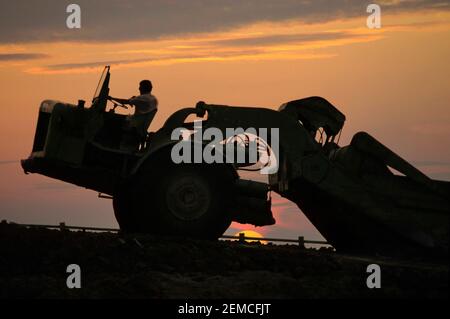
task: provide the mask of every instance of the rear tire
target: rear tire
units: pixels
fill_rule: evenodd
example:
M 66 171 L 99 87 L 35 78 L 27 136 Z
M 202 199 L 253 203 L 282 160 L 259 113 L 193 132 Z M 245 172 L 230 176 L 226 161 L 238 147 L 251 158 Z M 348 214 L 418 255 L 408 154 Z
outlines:
M 231 217 L 233 189 L 235 176 L 231 168 L 225 165 L 215 164 L 206 165 L 200 164 L 182 164 L 176 165 L 171 163 L 163 168 L 155 163 L 141 170 L 136 176 L 119 187 L 114 195 L 113 204 L 116 218 L 122 231 L 166 235 L 171 235 L 205 239 L 218 239 L 231 224 Z

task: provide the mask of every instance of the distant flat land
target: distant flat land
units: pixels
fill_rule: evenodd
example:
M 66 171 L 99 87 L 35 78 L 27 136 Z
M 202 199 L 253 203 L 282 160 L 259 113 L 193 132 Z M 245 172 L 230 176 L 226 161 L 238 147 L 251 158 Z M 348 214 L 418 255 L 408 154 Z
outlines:
M 368 257 L 341 255 L 332 251 L 320 251 L 309 249 L 301 249 L 295 245 L 281 245 L 241 244 L 237 242 L 217 241 L 199 241 L 180 238 L 160 238 L 149 236 L 125 236 L 109 233 L 89 233 L 29 228 L 10 224 L 0 224 L 0 298 L 278 298 L 282 299 L 303 298 L 448 298 L 448 264 L 444 263 L 393 259 L 384 257 Z M 68 289 L 66 285 L 67 276 L 66 269 L 69 264 L 78 264 L 81 268 L 82 289 Z M 367 266 L 373 262 L 381 266 L 381 289 L 368 289 L 366 285 Z

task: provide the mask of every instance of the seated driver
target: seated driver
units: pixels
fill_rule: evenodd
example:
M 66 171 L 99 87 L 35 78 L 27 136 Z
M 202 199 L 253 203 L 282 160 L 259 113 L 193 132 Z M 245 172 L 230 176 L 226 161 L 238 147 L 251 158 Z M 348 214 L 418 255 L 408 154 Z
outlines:
M 134 96 L 129 99 L 125 99 L 110 97 L 109 98 L 122 104 L 127 104 L 135 107 L 135 111 L 134 115 L 146 114 L 157 110 L 158 101 L 155 96 L 151 94 L 153 86 L 150 80 L 142 80 L 139 86 L 140 96 Z
M 138 134 L 141 141 L 146 139 L 147 134 L 147 130 L 157 110 L 158 102 L 155 96 L 151 94 L 153 86 L 150 80 L 142 80 L 139 86 L 140 96 L 133 96 L 132 98 L 128 99 L 110 97 L 108 98 L 122 104 L 127 104 L 135 107 L 135 111 L 134 114 L 127 117 L 126 130 L 135 129 Z

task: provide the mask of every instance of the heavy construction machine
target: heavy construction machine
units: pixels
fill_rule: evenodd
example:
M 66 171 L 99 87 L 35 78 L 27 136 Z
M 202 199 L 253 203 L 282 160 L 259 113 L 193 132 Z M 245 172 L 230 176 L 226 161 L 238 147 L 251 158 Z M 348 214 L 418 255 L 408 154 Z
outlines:
M 233 221 L 261 226 L 275 224 L 271 209 L 270 192 L 275 192 L 295 203 L 326 239 L 339 252 L 392 255 L 448 255 L 448 238 L 450 203 L 450 182 L 432 180 L 367 133 L 361 132 L 355 134 L 349 145 L 341 147 L 337 143 L 345 121 L 345 115 L 322 97 L 312 97 L 291 101 L 274 110 L 265 108 L 216 105 L 199 102 L 195 107 L 183 108 L 173 113 L 159 130 L 146 134 L 144 139 L 136 133 L 135 146 L 123 148 L 123 142 L 132 132 L 123 129 L 127 116 L 116 112 L 117 103 L 108 106 L 110 67 L 105 67 L 91 107 L 87 108 L 82 100 L 76 105 L 50 100 L 43 101 L 40 107 L 32 154 L 21 163 L 25 173 L 37 173 L 94 190 L 113 199 L 114 213 L 122 231 L 185 236 L 206 239 L 218 239 Z M 181 142 L 202 151 L 211 146 L 211 138 L 193 139 L 199 121 L 203 130 L 214 128 L 224 133 L 224 140 L 220 144 L 230 144 L 244 151 L 257 140 L 258 162 L 247 160 L 237 161 L 233 154 L 227 154 L 217 147 L 213 150 L 215 158 L 223 156 L 225 160 L 209 163 L 202 161 L 176 163 L 173 159 L 173 148 Z M 242 179 L 242 170 L 266 167 L 268 163 L 276 168 L 271 170 L 266 183 Z M 226 135 L 228 128 L 266 128 L 269 133 L 265 140 L 245 134 Z M 173 131 L 180 128 L 189 133 L 174 139 Z M 274 153 L 272 145 L 275 136 L 278 150 Z M 261 166 L 263 152 L 269 160 Z

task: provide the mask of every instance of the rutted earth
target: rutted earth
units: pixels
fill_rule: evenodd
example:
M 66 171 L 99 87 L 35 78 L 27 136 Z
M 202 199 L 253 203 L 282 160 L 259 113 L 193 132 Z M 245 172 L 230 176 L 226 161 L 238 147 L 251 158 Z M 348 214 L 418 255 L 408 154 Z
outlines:
M 353 298 L 392 297 L 397 298 L 420 297 L 433 297 L 448 298 L 448 263 L 413 261 L 400 261 L 383 257 L 369 258 L 341 255 L 329 250 L 300 249 L 297 245 L 262 245 L 258 243 L 246 244 L 225 241 L 213 242 L 191 240 L 180 238 L 157 238 L 149 236 L 122 236 L 110 233 L 89 233 L 30 228 L 9 224 L 0 224 L 0 298 L 226 298 Z M 81 268 L 81 289 L 68 289 L 66 285 L 66 267 L 70 264 L 78 264 Z M 366 283 L 368 265 L 374 263 L 381 266 L 381 289 L 368 289 Z

